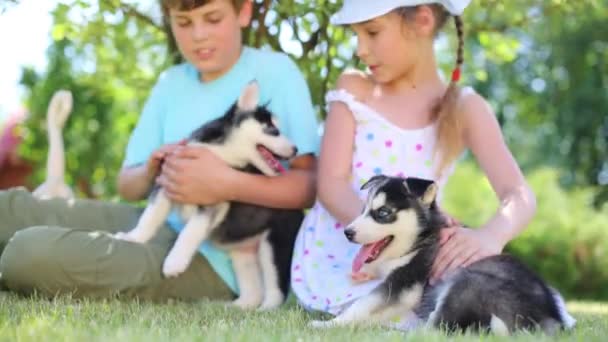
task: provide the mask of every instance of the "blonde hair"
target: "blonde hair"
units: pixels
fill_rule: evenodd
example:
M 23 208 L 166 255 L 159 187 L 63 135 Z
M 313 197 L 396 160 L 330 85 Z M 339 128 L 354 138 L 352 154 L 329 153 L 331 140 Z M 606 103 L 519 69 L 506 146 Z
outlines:
M 464 57 L 464 38 L 463 23 L 460 16 L 453 16 L 457 34 L 458 42 L 456 64 L 450 82 L 446 91 L 433 110 L 433 120 L 437 120 L 437 142 L 434 153 L 435 156 L 440 158 L 436 171 L 438 176 L 457 158 L 464 148 L 464 143 L 462 135 L 462 125 L 457 112 L 457 108 L 461 90 L 457 83 L 460 77 L 460 72 Z M 436 22 L 436 32 L 440 30 L 445 24 L 451 15 L 447 12 L 443 6 L 438 4 L 429 5 L 433 12 Z M 415 15 L 417 10 L 420 6 L 403 7 L 396 10 L 404 19 L 409 21 Z

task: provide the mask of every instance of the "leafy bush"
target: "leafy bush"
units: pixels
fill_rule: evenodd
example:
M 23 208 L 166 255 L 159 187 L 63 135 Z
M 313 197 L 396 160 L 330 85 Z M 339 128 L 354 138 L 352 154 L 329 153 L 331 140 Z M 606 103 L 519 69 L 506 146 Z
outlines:
M 608 299 L 608 212 L 608 204 L 600 211 L 592 209 L 593 193 L 592 188 L 578 188 L 571 191 L 566 191 L 559 187 L 558 171 L 550 168 L 544 168 L 530 172 L 526 176 L 537 197 L 537 213 L 528 228 L 507 246 L 506 251 L 521 258 L 526 264 L 539 273 L 553 286 L 570 298 Z M 498 202 L 488 181 L 473 163 L 463 162 L 459 166 L 450 180 L 445 191 L 444 206 L 447 211 L 463 222 L 474 227 L 482 224 L 492 216 L 497 208 Z

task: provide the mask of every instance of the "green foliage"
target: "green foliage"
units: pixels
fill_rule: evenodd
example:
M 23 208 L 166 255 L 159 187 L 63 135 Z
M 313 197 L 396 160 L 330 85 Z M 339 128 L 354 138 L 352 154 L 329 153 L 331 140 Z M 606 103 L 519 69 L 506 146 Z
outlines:
M 472 3 L 464 17 L 466 37 L 464 83 L 471 84 L 493 104 L 507 140 L 525 170 L 548 164 L 559 167 L 562 185 L 591 185 L 596 187 L 596 206 L 608 199 L 608 174 L 608 115 L 602 115 L 608 107 L 608 66 L 608 26 L 603 24 L 608 17 L 608 6 L 602 1 L 571 2 L 544 0 L 532 4 L 523 0 L 508 1 L 487 0 Z M 45 84 L 45 88 L 25 81 L 29 89 L 28 100 L 33 115 L 28 124 L 29 131 L 36 136 L 43 132 L 45 105 L 55 89 L 78 85 L 88 88 L 78 95 L 76 106 L 67 128 L 68 170 L 74 179 L 96 174 L 96 179 L 86 181 L 96 186 L 85 192 L 87 196 L 113 196 L 115 171 L 119 168 L 126 139 L 159 72 L 177 59 L 174 44 L 167 38 L 156 1 L 143 3 L 113 0 L 72 0 L 59 5 L 54 13 L 53 45 L 69 44 L 66 49 L 56 46 L 50 49 L 50 57 L 66 65 L 58 71 L 52 62 L 41 76 L 28 69 L 24 70 L 24 79 L 34 79 Z M 252 25 L 244 33 L 245 44 L 289 53 L 297 62 L 307 80 L 319 115 L 324 116 L 324 95 L 345 67 L 355 66 L 353 37 L 347 30 L 329 25 L 329 19 L 342 2 L 325 0 L 303 1 L 290 0 L 278 1 L 256 0 Z M 442 70 L 449 71 L 454 62 L 454 28 L 448 25 L 436 44 Z M 39 166 L 43 166 L 46 152 L 45 137 L 28 138 L 24 152 Z M 42 181 L 43 171 L 39 167 L 34 179 L 36 183 Z M 89 147 L 107 156 L 99 158 Z M 74 126 L 88 128 L 72 132 Z M 113 140 L 111 147 L 102 144 Z M 83 102 L 89 109 L 81 108 Z
M 524 232 L 507 246 L 507 251 L 521 258 L 525 263 L 538 272 L 554 286 L 568 296 L 576 298 L 601 298 L 608 299 L 608 243 L 608 206 L 599 212 L 592 209 L 593 191 L 589 188 L 579 188 L 566 191 L 560 187 L 558 174 L 554 169 L 544 168 L 530 173 L 527 178 L 537 197 L 537 212 L 531 223 Z M 495 213 L 498 203 L 489 183 L 480 171 L 471 163 L 461 163 L 447 185 L 444 201 L 446 210 L 462 222 L 473 227 L 478 227 L 484 223 Z
M 55 91 L 68 88 L 73 94 L 74 106 L 63 132 L 66 150 L 67 181 L 79 190 L 79 196 L 109 198 L 116 196 L 115 181 L 120 167 L 128 138 L 136 122 L 144 102 L 158 74 L 167 64 L 168 59 L 155 57 L 156 55 L 165 56 L 164 35 L 159 29 L 145 23 L 136 17 L 122 16 L 120 11 L 101 2 L 102 12 L 90 12 L 90 4 L 76 1 L 76 6 L 58 5 L 53 14 L 55 24 L 52 31 L 54 42 L 48 49 L 48 68 L 42 75 L 28 67 L 24 69 L 21 82 L 29 89 L 27 103 L 30 113 L 25 130 L 26 138 L 20 152 L 35 164 L 34 183 L 39 184 L 44 180 L 46 158 L 48 147 L 46 132 L 46 112 L 48 104 Z M 76 13 L 89 13 L 85 20 L 71 21 Z M 105 19 L 113 16 L 112 20 Z
M 489 58 L 476 65 L 481 71 L 474 86 L 492 101 L 502 123 L 506 137 L 522 165 L 527 168 L 549 165 L 559 168 L 560 184 L 572 188 L 582 185 L 595 186 L 594 205 L 599 208 L 608 198 L 608 26 L 604 24 L 608 19 L 608 3 L 599 1 L 539 1 L 535 5 L 521 6 L 528 12 L 505 31 L 491 39 L 484 33 L 477 35 L 488 57 L 504 50 L 505 40 L 511 40 L 516 51 L 515 55 L 497 59 Z
M 525 169 L 549 163 L 562 168 L 562 185 L 595 185 L 597 190 L 596 205 L 608 197 L 608 187 L 599 185 L 599 180 L 608 182 L 608 121 L 603 113 L 608 106 L 607 75 L 607 26 L 602 24 L 608 16 L 608 6 L 602 1 L 569 2 L 545 0 L 532 4 L 523 0 L 508 1 L 488 0 L 473 3 L 465 15 L 466 45 L 464 83 L 470 83 L 493 103 L 509 144 Z M 31 133 L 42 133 L 45 106 L 54 90 L 75 85 L 61 81 L 66 78 L 87 88 L 88 97 L 75 100 L 96 108 L 94 117 L 82 114 L 85 108 L 76 107 L 66 132 L 80 139 L 67 138 L 68 171 L 77 179 L 81 164 L 89 166 L 83 175 L 97 175 L 95 190 L 86 195 L 112 196 L 115 170 L 119 168 L 126 138 L 135 123 L 150 88 L 161 70 L 177 59 L 174 44 L 167 38 L 156 1 L 143 4 L 116 0 L 72 0 L 58 6 L 54 14 L 53 45 L 70 44 L 65 53 L 52 56 L 67 65 L 59 71 L 50 68 L 42 75 L 34 76 L 47 86 L 44 91 L 30 83 L 28 98 L 33 115 L 28 124 Z M 289 53 L 297 62 L 307 80 L 319 115 L 324 116 L 324 95 L 345 67 L 355 66 L 353 37 L 347 30 L 329 25 L 329 17 L 339 8 L 340 1 L 317 0 L 304 2 L 294 0 L 276 1 L 256 0 L 252 25 L 244 33 L 245 44 Z M 454 29 L 448 24 L 444 35 L 439 36 L 437 47 L 441 68 L 448 71 L 454 63 Z M 44 164 L 46 146 L 42 137 L 29 139 L 24 152 L 40 166 Z M 86 130 L 69 133 L 72 125 L 97 130 L 90 141 L 91 132 L 81 136 Z M 115 156 L 100 158 L 91 152 L 90 148 Z M 42 170 L 35 174 L 35 182 L 42 181 Z M 24 79 L 32 76 L 32 70 L 25 70 Z M 103 141 L 114 141 L 109 151 Z M 57 46 L 50 51 L 62 50 Z M 582 11 L 590 15 L 579 16 Z

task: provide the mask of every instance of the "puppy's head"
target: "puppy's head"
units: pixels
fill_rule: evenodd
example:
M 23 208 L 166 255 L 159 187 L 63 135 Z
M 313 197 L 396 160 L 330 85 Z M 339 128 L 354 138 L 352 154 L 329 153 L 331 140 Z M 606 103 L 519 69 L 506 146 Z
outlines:
M 344 234 L 352 242 L 363 245 L 353 263 L 353 271 L 357 272 L 364 264 L 370 264 L 400 257 L 409 253 L 422 233 L 429 229 L 436 229 L 432 223 L 432 217 L 439 214 L 435 202 L 437 191 L 437 186 L 433 181 L 416 178 L 407 178 L 389 177 L 381 175 L 372 177 L 361 189 L 369 189 L 367 200 L 361 215 L 354 220 L 345 230 Z
M 287 159 L 293 157 L 297 152 L 296 148 L 286 137 L 282 135 L 278 128 L 278 122 L 271 112 L 264 107 L 259 105 L 259 87 L 257 82 L 253 81 L 245 87 L 237 102 L 235 120 L 240 129 L 234 132 L 236 136 L 237 140 L 241 140 L 245 143 L 252 144 L 268 151 L 278 158 Z
M 234 159 L 243 160 L 263 159 L 266 164 L 277 173 L 283 170 L 279 161 L 294 157 L 297 153 L 297 148 L 279 131 L 277 121 L 273 115 L 266 107 L 259 104 L 259 86 L 257 82 L 253 81 L 244 88 L 237 101 L 224 116 L 213 125 L 211 134 L 218 137 L 217 141 L 221 141 L 225 146 L 229 147 L 230 153 Z

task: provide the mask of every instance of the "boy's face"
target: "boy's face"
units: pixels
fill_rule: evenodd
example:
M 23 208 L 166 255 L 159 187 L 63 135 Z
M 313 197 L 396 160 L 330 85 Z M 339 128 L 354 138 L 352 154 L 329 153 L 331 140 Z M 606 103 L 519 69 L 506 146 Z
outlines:
M 211 81 L 220 77 L 230 69 L 239 58 L 242 44 L 241 29 L 249 25 L 251 17 L 252 5 L 250 1 L 245 1 L 239 10 L 235 9 L 231 0 L 211 0 L 206 4 L 190 11 L 169 10 L 171 28 L 178 47 L 185 59 L 196 67 L 202 74 L 203 81 Z

